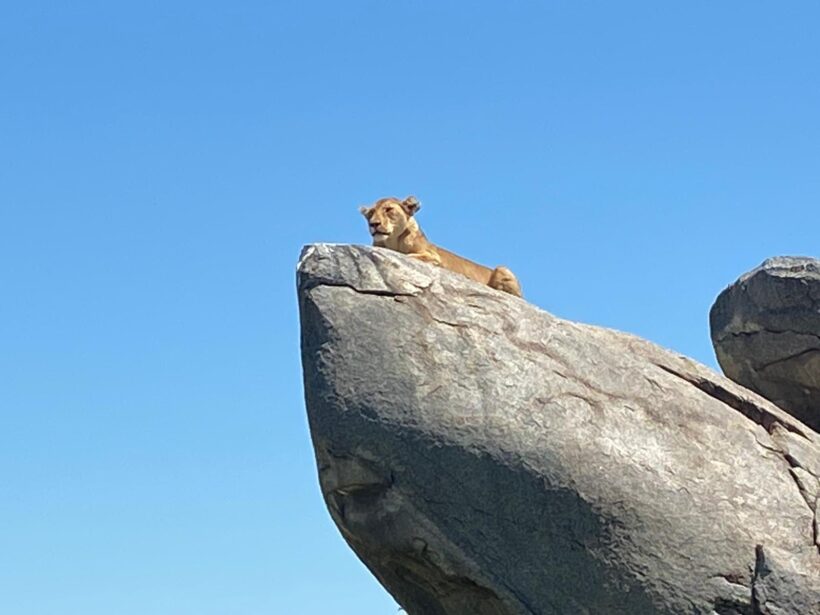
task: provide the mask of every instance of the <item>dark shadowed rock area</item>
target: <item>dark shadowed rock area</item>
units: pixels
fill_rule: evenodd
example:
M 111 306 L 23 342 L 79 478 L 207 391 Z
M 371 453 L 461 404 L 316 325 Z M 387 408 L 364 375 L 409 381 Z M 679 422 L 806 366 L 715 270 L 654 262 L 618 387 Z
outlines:
M 298 284 L 306 403 L 321 487 L 329 512 L 351 548 L 410 615 L 738 614 L 820 614 L 820 558 L 816 512 L 820 483 L 820 442 L 814 432 L 766 400 L 697 363 L 631 335 L 561 320 L 519 299 L 385 249 L 343 245 L 307 246 L 298 265 Z
M 820 260 L 802 257 L 778 257 L 767 260 L 759 267 L 744 275 L 720 294 L 710 312 L 711 334 L 719 364 L 728 377 L 764 396 L 814 429 L 820 432 Z

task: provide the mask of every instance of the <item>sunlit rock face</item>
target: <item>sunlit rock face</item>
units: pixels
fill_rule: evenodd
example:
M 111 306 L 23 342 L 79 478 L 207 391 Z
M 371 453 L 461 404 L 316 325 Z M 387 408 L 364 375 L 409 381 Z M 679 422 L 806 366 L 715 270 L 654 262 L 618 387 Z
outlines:
M 701 365 L 631 335 L 558 319 L 525 301 L 385 249 L 354 246 L 313 245 L 305 248 L 297 270 L 306 405 L 322 493 L 331 515 L 347 543 L 410 615 L 679 614 L 820 613 L 820 574 L 815 507 L 820 469 L 818 435 L 771 403 Z
M 710 312 L 711 335 L 718 360 L 725 374 L 740 384 L 761 394 L 817 431 L 820 430 L 820 260 L 802 257 L 778 257 L 767 260 L 759 267 L 745 274 L 720 294 Z

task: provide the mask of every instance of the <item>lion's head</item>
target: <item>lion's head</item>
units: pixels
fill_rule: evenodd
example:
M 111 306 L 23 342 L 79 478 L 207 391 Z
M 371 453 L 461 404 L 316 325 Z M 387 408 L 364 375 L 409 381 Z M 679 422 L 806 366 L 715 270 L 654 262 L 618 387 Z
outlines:
M 412 217 L 420 208 L 419 201 L 413 196 L 409 196 L 403 200 L 392 197 L 383 198 L 376 201 L 372 207 L 361 207 L 360 211 L 368 221 L 369 230 L 375 246 L 386 246 L 390 240 L 398 238 L 406 229 Z

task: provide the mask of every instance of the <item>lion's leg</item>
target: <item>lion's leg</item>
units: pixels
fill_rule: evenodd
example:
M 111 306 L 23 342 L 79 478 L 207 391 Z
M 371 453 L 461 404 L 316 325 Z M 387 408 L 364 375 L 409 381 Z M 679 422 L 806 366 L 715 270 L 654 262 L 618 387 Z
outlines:
M 417 253 L 411 253 L 407 254 L 412 258 L 438 266 L 442 265 L 441 264 L 441 260 L 438 254 L 431 252 L 421 252 Z
M 523 297 L 520 285 L 516 277 L 507 267 L 499 266 L 494 269 L 489 280 L 488 285 L 493 288 L 519 297 Z

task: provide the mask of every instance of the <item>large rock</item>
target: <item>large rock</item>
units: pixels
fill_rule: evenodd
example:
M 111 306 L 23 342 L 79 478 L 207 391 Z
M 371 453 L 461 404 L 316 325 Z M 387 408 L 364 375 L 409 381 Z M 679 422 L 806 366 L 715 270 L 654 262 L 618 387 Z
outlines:
M 719 364 L 728 377 L 766 397 L 816 430 L 820 432 L 820 261 L 811 258 L 779 257 L 767 260 L 759 267 L 744 275 L 720 294 L 710 312 L 711 334 Z
M 630 335 L 560 320 L 517 298 L 387 250 L 348 246 L 315 245 L 305 249 L 298 270 L 305 394 L 322 493 L 341 534 L 377 578 L 411 615 L 614 614 L 820 614 L 820 575 L 816 515 L 820 469 L 819 436 L 774 405 L 694 362 Z

